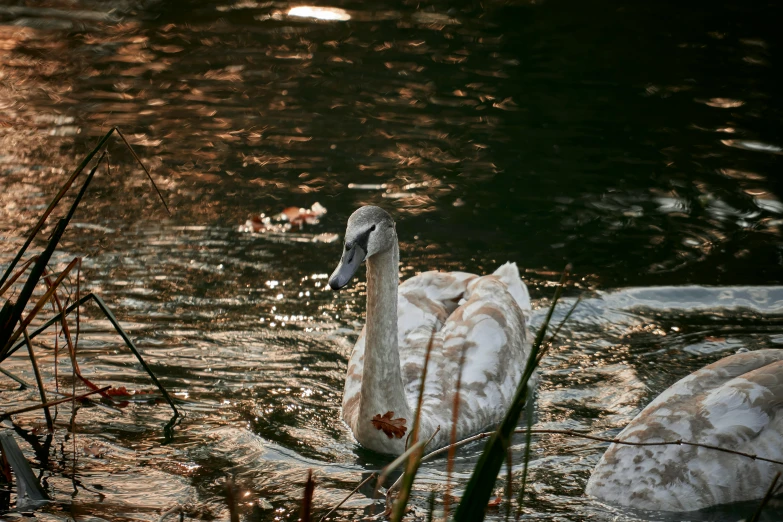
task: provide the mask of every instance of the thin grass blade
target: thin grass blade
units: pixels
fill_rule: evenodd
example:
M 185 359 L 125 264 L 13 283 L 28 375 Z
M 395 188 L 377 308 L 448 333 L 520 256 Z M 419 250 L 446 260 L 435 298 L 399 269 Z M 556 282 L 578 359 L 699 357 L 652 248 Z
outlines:
M 17 510 L 33 509 L 39 507 L 49 501 L 49 497 L 43 489 L 11 433 L 6 430 L 0 434 L 0 443 L 4 454 L 16 476 L 17 488 Z
M 409 499 L 414 480 L 420 464 L 423 453 L 424 446 L 422 446 L 415 451 L 411 453 L 408 459 L 402 484 L 397 500 L 394 504 L 394 508 L 391 519 L 392 522 L 400 522 L 405 512 L 405 508 Z M 412 432 L 412 442 L 418 443 L 421 410 L 423 402 L 426 380 L 431 353 L 434 342 L 434 331 L 429 340 L 425 355 L 414 424 Z
M 37 384 L 42 404 L 44 405 L 48 402 L 47 399 L 40 370 L 30 338 L 25 328 L 24 335 L 27 345 L 28 353 L 30 358 Z M 54 429 L 51 413 L 48 407 L 44 406 L 44 412 L 49 432 L 52 433 Z
M 532 390 L 528 397 L 528 404 L 526 407 L 526 423 L 525 444 L 525 448 L 523 466 L 523 472 L 520 490 L 518 496 L 518 504 L 516 514 L 516 520 L 520 518 L 524 504 L 524 497 L 527 484 L 527 480 L 532 442 L 532 427 L 534 419 L 534 414 L 533 401 L 534 393 Z
M 752 516 L 747 522 L 759 522 L 763 510 L 771 498 L 775 493 L 776 487 L 779 480 L 781 476 L 781 472 L 778 472 L 775 476 L 764 497 Z
M 569 270 L 570 266 L 565 270 L 555 291 L 551 305 L 544 322 L 538 331 L 530 352 L 523 374 L 511 404 L 499 428 L 490 438 L 469 481 L 455 514 L 455 522 L 478 522 L 484 519 L 486 507 L 492 494 L 497 477 L 504 462 L 506 451 L 509 446 L 521 414 L 527 400 L 529 389 L 528 383 L 535 371 L 539 353 L 542 348 L 542 343 Z
M 100 139 L 98 143 L 88 155 L 84 158 L 71 175 L 51 202 L 39 219 L 35 226 L 31 229 L 25 242 L 0 279 L 0 286 L 3 286 L 16 265 L 23 256 L 29 246 L 42 228 L 49 216 L 78 176 L 97 153 L 104 145 L 116 128 L 112 128 Z
M 58 287 L 76 264 L 77 260 L 75 258 L 58 277 L 52 285 L 36 303 L 28 315 L 22 320 L 18 329 L 10 337 L 3 349 L 7 353 L 12 344 L 19 338 L 32 321 L 37 314 L 51 298 L 56 291 Z M 0 362 L 7 356 L 3 355 L 0 359 Z
M 4 295 L 8 290 L 24 273 L 31 264 L 37 261 L 38 256 L 34 256 L 29 259 L 23 263 L 23 264 L 11 278 L 7 281 L 5 285 L 0 288 L 0 296 Z
M 4 323 L 0 325 L 0 361 L 4 360 L 8 347 L 9 341 L 13 336 L 14 328 L 20 320 L 23 311 L 32 296 L 33 292 L 49 261 L 65 229 L 66 225 L 65 220 L 60 220 L 55 228 L 54 232 L 47 246 L 41 254 L 33 266 L 26 282 L 19 294 L 16 301 L 11 307 L 10 313 L 3 313 Z
M 144 360 L 134 343 L 124 331 L 113 313 L 101 298 L 97 295 L 92 293 L 87 295 L 89 295 L 111 323 L 126 345 L 136 357 L 139 362 L 150 377 L 153 382 L 162 394 L 174 412 L 176 418 L 181 415 L 175 405 L 173 400 L 165 388 L 160 382 L 154 373 Z
M 132 147 L 128 141 L 119 129 L 120 128 L 115 127 L 114 129 L 120 137 L 125 144 L 132 155 L 143 169 L 164 206 L 168 214 L 171 215 L 171 212 L 163 196 L 154 181 L 149 171 L 143 163 Z
M 358 484 L 341 502 L 336 505 L 319 520 L 319 522 L 323 522 L 346 502 L 363 486 L 378 475 L 374 472 L 367 477 Z
M 312 522 L 312 506 L 315 484 L 312 474 L 312 468 L 308 472 L 307 480 L 305 485 L 303 497 L 300 514 L 300 522 Z

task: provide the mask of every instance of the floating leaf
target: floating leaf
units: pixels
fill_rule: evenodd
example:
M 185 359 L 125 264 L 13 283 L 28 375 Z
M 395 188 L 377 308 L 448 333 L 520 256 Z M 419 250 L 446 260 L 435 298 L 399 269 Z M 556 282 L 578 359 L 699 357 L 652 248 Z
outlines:
M 318 224 L 320 218 L 327 212 L 325 207 L 316 202 L 310 209 L 291 207 L 286 207 L 278 217 L 278 219 L 290 222 L 294 226 L 301 227 L 305 224 Z
M 260 233 L 264 232 L 281 233 L 285 233 L 291 230 L 292 228 L 303 229 L 305 224 L 310 225 L 318 224 L 321 217 L 326 214 L 327 210 L 321 204 L 316 202 L 311 208 L 289 207 L 284 208 L 282 212 L 273 216 L 269 216 L 263 213 L 251 216 L 245 223 L 239 227 L 239 232 L 247 232 Z
M 488 507 L 492 508 L 500 506 L 502 502 L 502 497 L 499 495 L 492 500 L 488 503 Z
M 388 411 L 382 417 L 379 413 L 373 417 L 371 422 L 376 429 L 381 430 L 390 438 L 402 438 L 405 434 L 407 430 L 406 423 L 406 419 L 402 418 L 393 419 L 394 414 L 392 411 Z

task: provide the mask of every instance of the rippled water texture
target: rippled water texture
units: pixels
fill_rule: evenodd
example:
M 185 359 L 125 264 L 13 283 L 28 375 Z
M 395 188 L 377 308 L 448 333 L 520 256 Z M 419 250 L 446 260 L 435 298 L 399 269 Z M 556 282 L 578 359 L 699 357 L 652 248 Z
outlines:
M 564 301 L 584 300 L 542 367 L 536 425 L 614 435 L 650 400 L 680 377 L 739 349 L 783 346 L 783 284 L 781 253 L 783 137 L 781 101 L 779 7 L 733 1 L 711 10 L 683 7 L 680 2 L 485 1 L 481 3 L 411 2 L 333 3 L 322 11 L 290 2 L 51 0 L 0 4 L 0 264 L 6 265 L 69 172 L 111 126 L 118 124 L 148 166 L 175 213 L 169 218 L 121 142 L 111 144 L 111 170 L 101 168 L 55 257 L 60 267 L 74 256 L 83 256 L 82 288 L 102 295 L 186 413 L 168 444 L 162 433 L 171 411 L 154 401 L 135 401 L 120 410 L 86 406 L 77 413 L 75 438 L 68 435 L 70 407 L 60 407 L 54 441 L 35 452 L 19 438 L 56 501 L 37 514 L 42 520 L 152 520 L 181 503 L 190 517 L 228 519 L 225 481 L 232 475 L 239 489 L 239 511 L 252 520 L 296 520 L 306 471 L 313 468 L 317 482 L 315 505 L 321 515 L 386 459 L 359 448 L 338 418 L 346 360 L 364 319 L 364 278 L 340 294 L 325 289 L 325 277 L 336 265 L 346 218 L 359 204 L 381 204 L 397 219 L 405 278 L 426 269 L 489 271 L 508 259 L 520 263 L 534 299 L 538 325 L 559 271 L 569 261 L 576 267 Z M 526 517 L 555 520 L 673 520 L 662 514 L 621 511 L 583 497 L 583 486 L 606 445 L 576 439 L 536 437 Z M 79 347 L 82 371 L 96 382 L 146 391 L 154 387 L 94 308 L 85 308 Z M 239 231 L 253 214 L 275 215 L 286 207 L 309 207 L 317 201 L 328 211 L 319 224 L 296 230 Z M 415 511 L 422 515 L 430 490 L 445 491 L 445 460 L 424 464 L 415 488 Z M 0 375 L 2 409 L 28 405 L 37 397 Z M 459 495 L 482 448 L 480 442 L 458 452 L 456 478 Z M 382 509 L 367 486 L 347 504 L 346 519 Z M 46 444 L 40 411 L 18 416 L 19 434 Z M 693 520 L 736 520 L 754 508 L 754 504 L 690 515 Z M 39 347 L 45 378 L 54 387 L 53 335 Z M 21 352 L 2 366 L 33 382 L 29 361 Z M 58 368 L 59 386 L 71 389 L 70 367 L 64 355 Z

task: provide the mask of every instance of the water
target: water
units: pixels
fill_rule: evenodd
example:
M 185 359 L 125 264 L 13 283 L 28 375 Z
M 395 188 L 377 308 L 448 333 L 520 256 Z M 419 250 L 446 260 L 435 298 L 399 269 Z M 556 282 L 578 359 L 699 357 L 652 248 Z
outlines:
M 7 263 L 66 176 L 110 126 L 119 125 L 150 169 L 175 213 L 169 217 L 119 141 L 111 142 L 111 173 L 101 169 L 56 255 L 60 268 L 74 256 L 83 256 L 82 289 L 99 293 L 121 320 L 160 379 L 179 399 L 186 416 L 169 442 L 162 433 L 171 413 L 165 405 L 136 400 L 118 412 L 100 407 L 79 409 L 75 438 L 66 436 L 71 409 L 61 407 L 53 443 L 29 458 L 44 465 L 43 480 L 56 501 L 37 514 L 42 520 L 153 520 L 180 503 L 192 518 L 227 518 L 225 481 L 232 475 L 239 489 L 240 512 L 252 520 L 296 520 L 306 471 L 313 468 L 317 482 L 315 505 L 320 516 L 387 459 L 359 448 L 338 418 L 346 361 L 364 318 L 363 278 L 340 294 L 325 289 L 325 277 L 337 263 L 346 219 L 357 206 L 370 203 L 388 208 L 398 223 L 405 278 L 431 268 L 487 272 L 509 259 L 520 263 L 540 317 L 563 265 L 575 264 L 565 303 L 584 300 L 543 365 L 536 425 L 614 435 L 647 403 L 677 379 L 742 347 L 753 349 L 783 345 L 780 172 L 783 150 L 780 86 L 780 6 L 733 3 L 709 11 L 670 3 L 548 1 L 453 5 L 442 2 L 333 3 L 332 21 L 290 16 L 287 2 L 159 2 L 50 1 L 47 8 L 0 5 L 0 260 Z M 606 445 L 577 439 L 535 437 L 528 518 L 556 520 L 682 520 L 681 516 L 618 510 L 582 496 L 586 480 Z M 97 383 L 151 391 L 151 383 L 95 309 L 86 308 L 79 348 L 82 371 Z M 248 233 L 237 230 L 250 216 L 319 202 L 329 210 L 320 224 L 289 232 Z M 429 492 L 445 490 L 445 461 L 424 464 L 414 492 L 416 513 L 423 514 Z M 349 520 L 382 508 L 367 486 L 339 514 Z M 479 442 L 459 451 L 455 476 L 459 494 L 483 446 Z M 3 409 L 29 404 L 36 396 L 1 377 Z M 737 520 L 755 508 L 754 503 L 687 516 L 693 520 Z M 45 443 L 39 412 L 17 417 L 19 425 Z M 3 366 L 32 382 L 29 363 L 21 354 Z M 54 384 L 53 352 L 41 346 L 45 378 Z M 60 386 L 71 389 L 70 368 L 63 355 L 59 369 Z M 783 513 L 773 506 L 769 521 Z

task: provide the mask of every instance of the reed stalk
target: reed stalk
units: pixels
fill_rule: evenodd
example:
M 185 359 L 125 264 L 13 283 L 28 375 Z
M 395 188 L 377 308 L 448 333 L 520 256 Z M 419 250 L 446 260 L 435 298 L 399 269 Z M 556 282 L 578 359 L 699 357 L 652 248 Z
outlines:
M 539 329 L 531 348 L 525 368 L 511 404 L 498 430 L 494 432 L 486 446 L 470 479 L 455 514 L 455 522 L 478 522 L 484 519 L 486 507 L 492 494 L 496 479 L 505 459 L 505 455 L 525 404 L 530 390 L 528 384 L 535 371 L 540 352 L 547 349 L 542 343 L 570 269 L 570 264 L 564 271 L 543 324 Z

